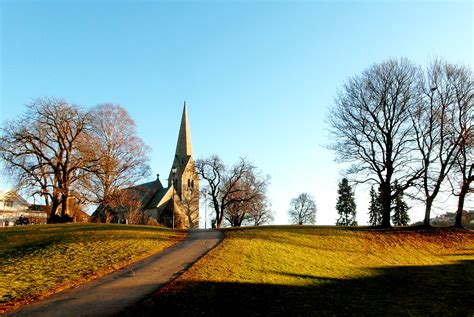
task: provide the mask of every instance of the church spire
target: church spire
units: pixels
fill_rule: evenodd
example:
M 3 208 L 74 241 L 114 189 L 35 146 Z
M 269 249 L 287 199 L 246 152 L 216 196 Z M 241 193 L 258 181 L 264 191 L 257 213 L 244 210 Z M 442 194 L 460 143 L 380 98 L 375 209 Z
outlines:
M 191 139 L 189 124 L 188 120 L 186 103 L 184 100 L 184 105 L 179 134 L 177 143 L 176 152 L 176 157 L 183 159 L 188 156 L 192 156 L 192 152 Z

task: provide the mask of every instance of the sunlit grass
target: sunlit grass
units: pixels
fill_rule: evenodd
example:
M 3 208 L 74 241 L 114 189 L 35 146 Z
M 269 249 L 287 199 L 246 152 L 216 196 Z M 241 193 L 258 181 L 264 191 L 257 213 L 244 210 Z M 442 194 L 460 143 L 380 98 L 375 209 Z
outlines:
M 85 224 L 79 225 L 44 225 L 38 226 L 16 227 L 0 230 L 0 312 L 16 304 L 62 289 L 67 288 L 95 277 L 105 274 L 164 249 L 181 239 L 184 234 L 166 229 L 140 226 Z
M 462 259 L 474 259 L 474 234 L 469 235 L 446 231 L 432 232 L 404 231 L 349 230 L 329 228 L 300 227 L 274 228 L 269 227 L 256 229 L 225 230 L 225 241 L 189 271 L 181 277 L 191 281 L 239 282 L 302 285 L 315 282 L 314 277 L 342 279 L 374 275 L 372 268 L 396 266 L 436 265 L 449 264 Z
M 448 312 L 451 306 L 457 306 L 451 311 L 463 314 L 473 308 L 473 304 L 462 300 L 474 296 L 474 232 L 458 230 L 435 230 L 427 231 L 358 229 L 327 227 L 269 227 L 225 230 L 225 240 L 171 285 L 161 291 L 159 295 L 149 301 L 143 312 L 151 311 L 150 307 L 174 303 L 189 303 L 179 306 L 181 313 L 219 315 L 230 309 L 236 314 L 265 315 L 295 314 L 310 315 L 363 312 L 371 314 L 379 313 L 418 314 L 424 312 L 439 313 Z

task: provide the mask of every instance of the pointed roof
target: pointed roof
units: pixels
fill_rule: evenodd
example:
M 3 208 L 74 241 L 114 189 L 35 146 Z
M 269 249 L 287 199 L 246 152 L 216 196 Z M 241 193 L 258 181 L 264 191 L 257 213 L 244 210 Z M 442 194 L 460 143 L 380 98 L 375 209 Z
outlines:
M 188 156 L 192 156 L 192 151 L 191 140 L 190 129 L 188 120 L 186 102 L 184 102 L 183 114 L 182 115 L 181 124 L 178 138 L 176 150 L 176 156 L 180 158 L 184 158 Z

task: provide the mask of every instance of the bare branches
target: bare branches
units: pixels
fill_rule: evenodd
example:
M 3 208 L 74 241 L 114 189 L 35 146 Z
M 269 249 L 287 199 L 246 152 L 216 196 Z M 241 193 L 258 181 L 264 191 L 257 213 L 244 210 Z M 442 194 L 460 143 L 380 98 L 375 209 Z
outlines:
M 306 193 L 302 193 L 296 198 L 292 199 L 290 203 L 290 207 L 288 211 L 288 214 L 292 223 L 300 225 L 307 224 L 316 224 L 316 214 L 317 208 L 314 199 L 310 194 Z
M 51 217 L 55 215 L 60 203 L 62 217 L 67 209 L 69 193 L 72 185 L 76 180 L 80 170 L 85 162 L 79 151 L 79 143 L 89 123 L 89 115 L 76 106 L 67 103 L 61 99 L 46 98 L 37 100 L 28 106 L 28 111 L 20 119 L 8 122 L 2 127 L 2 135 L 0 139 L 1 158 L 9 171 L 19 179 L 21 185 L 36 188 L 33 193 L 52 198 Z
M 256 168 L 250 162 L 243 158 L 234 166 L 230 169 L 226 168 L 219 157 L 215 155 L 210 158 L 196 161 L 196 166 L 197 172 L 200 177 L 207 182 L 207 191 L 211 198 L 211 204 L 217 216 L 213 222 L 216 227 L 220 227 L 224 219 L 227 219 L 232 226 L 240 226 L 244 220 L 248 219 L 251 213 L 257 213 L 256 210 L 265 206 L 266 197 L 265 193 L 268 182 L 268 178 L 263 178 L 258 172 Z M 260 223 L 263 218 L 263 214 L 259 221 Z
M 91 124 L 83 140 L 82 149 L 82 154 L 88 161 L 94 163 L 82 169 L 84 175 L 80 183 L 82 191 L 90 202 L 97 204 L 108 205 L 112 204 L 116 196 L 122 196 L 121 191 L 149 175 L 148 156 L 149 149 L 137 135 L 135 123 L 124 108 L 118 105 L 106 104 L 96 106 L 91 111 Z
M 60 205 L 62 217 L 68 209 L 68 198 L 72 189 L 81 193 L 81 199 L 87 197 L 89 201 L 111 205 L 116 199 L 122 200 L 120 190 L 149 174 L 146 156 L 148 149 L 136 135 L 134 122 L 122 107 L 111 105 L 98 106 L 90 112 L 83 111 L 79 106 L 71 105 L 62 99 L 46 98 L 37 100 L 30 104 L 26 113 L 20 119 L 5 123 L 1 129 L 0 148 L 0 157 L 4 163 L 7 173 L 18 180 L 18 185 L 29 189 L 32 194 L 43 196 L 47 205 L 52 202 L 50 219 L 53 219 Z
M 439 61 L 435 61 L 428 67 L 425 78 L 421 78 L 422 86 L 421 94 L 422 98 L 412 114 L 413 128 L 417 136 L 416 143 L 423 167 L 420 184 L 425 200 L 425 212 L 424 225 L 429 226 L 431 208 L 435 199 L 440 191 L 445 180 L 463 153 L 463 145 L 466 137 L 472 130 L 472 112 L 473 108 L 472 99 L 473 89 L 468 70 L 459 66 Z
M 390 60 L 383 63 L 374 65 L 360 75 L 349 79 L 336 100 L 336 105 L 331 111 L 329 119 L 331 126 L 334 143 L 330 146 L 336 153 L 339 161 L 354 163 L 348 172 L 355 175 L 358 182 L 365 182 L 371 179 L 378 183 L 381 191 L 382 219 L 382 226 L 390 227 L 390 202 L 405 190 L 416 185 L 418 190 L 423 194 L 426 207 L 424 225 L 429 226 L 430 210 L 435 199 L 462 152 L 463 145 L 472 128 L 472 106 L 473 92 L 472 74 L 467 68 L 452 64 L 436 61 L 424 72 L 405 60 Z M 398 180 L 398 185 L 394 187 L 394 180 Z
M 331 133 L 334 143 L 329 147 L 336 152 L 339 161 L 355 163 L 349 171 L 357 176 L 364 175 L 363 179 L 357 178 L 362 183 L 368 178 L 374 178 L 381 185 L 383 206 L 383 226 L 390 227 L 390 202 L 394 195 L 391 191 L 392 179 L 397 178 L 404 188 L 408 187 L 411 182 L 418 177 L 418 173 L 407 173 L 408 168 L 419 170 L 415 165 L 413 150 L 410 146 L 414 139 L 410 123 L 410 110 L 418 101 L 416 92 L 418 87 L 417 78 L 419 70 L 406 60 L 390 60 L 383 63 L 374 65 L 360 75 L 349 79 L 336 99 L 336 106 L 330 111 L 329 122 L 332 128 Z

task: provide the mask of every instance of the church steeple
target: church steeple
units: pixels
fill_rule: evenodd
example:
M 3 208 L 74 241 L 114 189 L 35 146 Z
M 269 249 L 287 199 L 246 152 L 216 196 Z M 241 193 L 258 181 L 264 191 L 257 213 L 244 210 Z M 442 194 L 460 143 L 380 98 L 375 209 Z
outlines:
M 176 149 L 175 155 L 180 159 L 184 159 L 188 156 L 192 156 L 192 152 L 191 139 L 189 124 L 188 120 L 186 102 L 184 102 L 183 112 L 181 122 L 178 139 Z
M 175 188 L 178 195 L 181 196 L 183 189 L 183 185 L 187 184 L 189 178 L 190 183 L 191 180 L 188 174 L 192 171 L 190 170 L 186 171 L 187 168 L 192 168 L 189 166 L 194 166 L 194 163 L 192 155 L 192 150 L 190 129 L 188 119 L 186 103 L 185 101 L 184 104 L 179 133 L 177 142 L 175 155 L 171 169 L 170 173 L 169 182 L 170 187 L 173 183 Z

